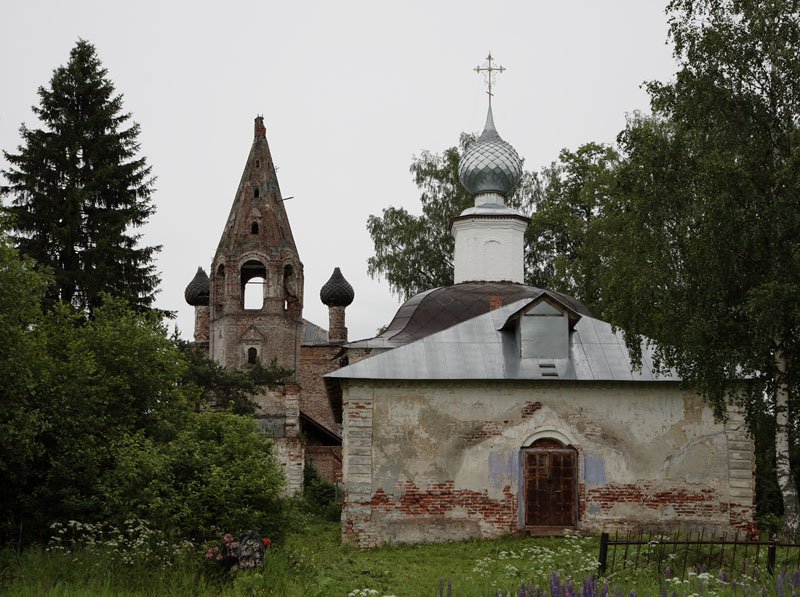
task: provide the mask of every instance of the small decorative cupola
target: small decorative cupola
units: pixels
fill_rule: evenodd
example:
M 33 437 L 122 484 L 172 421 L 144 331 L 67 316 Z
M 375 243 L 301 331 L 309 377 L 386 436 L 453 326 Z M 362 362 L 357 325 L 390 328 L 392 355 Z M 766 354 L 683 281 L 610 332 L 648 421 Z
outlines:
M 184 295 L 186 302 L 190 305 L 195 307 L 195 317 L 194 340 L 197 342 L 204 342 L 209 340 L 209 302 L 210 280 L 203 267 L 198 267 L 197 273 L 187 286 Z
M 321 302 L 329 307 L 329 328 L 328 333 L 329 343 L 347 342 L 347 329 L 345 325 L 345 308 L 353 302 L 355 294 L 352 287 L 343 276 L 339 267 L 336 267 L 328 281 L 322 287 L 320 293 Z
M 505 201 L 514 191 L 522 176 L 522 161 L 514 148 L 501 138 L 495 127 L 491 103 L 493 77 L 495 72 L 503 72 L 505 67 L 492 66 L 493 57 L 489 53 L 486 66 L 475 68 L 479 72 L 486 72 L 488 81 L 489 106 L 484 130 L 475 142 L 468 146 L 461 159 L 459 166 L 459 177 L 463 186 L 474 198 L 474 206 L 465 210 L 451 221 L 451 233 L 455 236 L 454 279 L 455 283 L 470 281 L 506 281 L 524 283 L 524 234 L 529 221 L 527 216 L 505 205 Z

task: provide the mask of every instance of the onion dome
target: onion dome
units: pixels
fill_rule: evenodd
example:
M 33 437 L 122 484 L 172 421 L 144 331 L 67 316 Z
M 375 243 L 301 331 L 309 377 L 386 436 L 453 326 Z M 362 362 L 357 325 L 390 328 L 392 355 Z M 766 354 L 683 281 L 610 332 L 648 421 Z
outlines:
M 187 303 L 192 306 L 209 306 L 209 297 L 210 281 L 208 276 L 202 267 L 198 267 L 197 273 L 192 280 L 187 286 L 185 290 L 184 296 Z
M 496 130 L 493 120 L 491 105 L 488 111 L 485 127 L 479 138 L 467 148 L 460 160 L 459 169 L 459 177 L 463 186 L 473 195 L 488 193 L 496 193 L 504 196 L 508 196 L 520 180 L 522 173 L 522 161 L 514 148 L 502 139 Z
M 330 278 L 322 287 L 320 293 L 320 298 L 322 303 L 329 307 L 347 307 L 353 302 L 354 296 L 354 291 L 352 287 L 343 276 L 339 267 L 336 267 L 333 272 Z

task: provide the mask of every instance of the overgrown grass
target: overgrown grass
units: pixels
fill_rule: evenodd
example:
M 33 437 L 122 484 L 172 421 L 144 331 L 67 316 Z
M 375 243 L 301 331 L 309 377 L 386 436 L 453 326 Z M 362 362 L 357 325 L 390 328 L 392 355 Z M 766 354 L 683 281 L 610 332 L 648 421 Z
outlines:
M 0 552 L 0 594 L 68 597 L 89 595 L 116 596 L 168 595 L 183 596 L 343 596 L 394 595 L 398 597 L 439 595 L 440 579 L 451 583 L 453 597 L 519 595 L 523 582 L 528 587 L 540 586 L 548 596 L 554 570 L 559 572 L 559 581 L 569 591 L 571 582 L 578 596 L 583 582 L 594 573 L 598 542 L 596 538 L 546 538 L 508 537 L 493 541 L 470 541 L 448 544 L 389 547 L 364 551 L 340 544 L 338 523 L 310 523 L 302 533 L 289 536 L 283 544 L 269 548 L 263 572 L 237 572 L 227 577 L 203 560 L 203 550 L 172 549 L 168 558 L 122 558 L 118 552 L 84 546 L 74 551 L 31 548 L 18 553 L 10 549 Z M 793 595 L 800 576 L 788 575 L 780 579 L 740 579 L 735 589 L 713 572 L 688 573 L 686 578 L 668 581 L 653 568 L 640 569 L 636 572 L 618 572 L 608 580 L 610 594 L 661 595 L 664 589 L 666 595 L 760 595 L 764 585 L 768 595 Z M 604 580 L 597 585 L 601 595 Z

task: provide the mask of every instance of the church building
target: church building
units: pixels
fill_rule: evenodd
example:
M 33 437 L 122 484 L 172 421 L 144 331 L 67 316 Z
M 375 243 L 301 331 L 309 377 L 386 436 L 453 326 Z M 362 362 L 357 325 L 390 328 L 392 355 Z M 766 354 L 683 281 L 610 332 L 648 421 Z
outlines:
M 620 332 L 598 319 L 580 301 L 557 292 L 523 284 L 523 249 L 528 217 L 504 204 L 521 176 L 521 159 L 496 131 L 490 105 L 484 131 L 462 156 L 459 173 L 463 185 L 474 197 L 474 206 L 453 217 L 455 285 L 423 291 L 405 302 L 380 336 L 347 344 L 349 365 L 327 374 L 326 383 L 337 423 L 342 423 L 344 500 L 342 538 L 359 546 L 497 537 L 507 533 L 560 534 L 566 529 L 580 531 L 647 530 L 669 532 L 702 528 L 711 531 L 752 531 L 754 520 L 753 446 L 740 413 L 733 409 L 725 422 L 716 421 L 712 409 L 697 395 L 684 389 L 675 373 L 659 376 L 645 347 L 641 370 L 634 367 Z
M 222 366 L 242 370 L 257 363 L 265 367 L 274 364 L 293 372 L 292 377 L 255 397 L 258 424 L 273 438 L 286 474 L 288 494 L 295 493 L 302 488 L 304 466 L 310 462 L 323 477 L 337 481 L 341 472 L 341 446 L 340 425 L 336 422 L 328 400 L 322 376 L 340 366 L 341 347 L 347 340 L 344 309 L 354 300 L 354 292 L 337 267 L 320 292 L 321 301 L 329 306 L 330 332 L 302 318 L 304 294 L 303 268 L 284 206 L 262 118 L 255 118 L 254 138 L 232 206 L 208 274 L 201 267 L 186 289 L 185 300 L 195 308 L 194 344 Z
M 505 204 L 522 174 L 522 159 L 496 130 L 490 103 L 483 134 L 464 151 L 458 172 L 462 183 L 474 198 L 474 204 L 450 220 L 455 242 L 454 285 L 427 290 L 408 299 L 380 335 L 348 343 L 345 310 L 354 300 L 354 291 L 337 267 L 319 297 L 329 309 L 328 331 L 303 319 L 304 271 L 285 210 L 261 116 L 255 119 L 254 140 L 208 276 L 201 267 L 186 289 L 185 298 L 195 309 L 195 346 L 228 368 L 275 364 L 293 371 L 292 377 L 256 397 L 258 422 L 273 439 L 286 472 L 288 493 L 301 490 L 304 466 L 312 463 L 323 476 L 343 482 L 342 538 L 359 546 L 497 537 L 507 533 L 558 534 L 567 529 L 579 531 L 649 530 L 659 532 L 700 529 L 750 533 L 754 528 L 754 449 L 741 413 L 732 408 L 726 421 L 718 421 L 701 397 L 683 388 L 676 373 L 659 374 L 645 345 L 641 368 L 634 367 L 621 334 L 573 297 L 524 284 L 524 235 L 530 218 Z

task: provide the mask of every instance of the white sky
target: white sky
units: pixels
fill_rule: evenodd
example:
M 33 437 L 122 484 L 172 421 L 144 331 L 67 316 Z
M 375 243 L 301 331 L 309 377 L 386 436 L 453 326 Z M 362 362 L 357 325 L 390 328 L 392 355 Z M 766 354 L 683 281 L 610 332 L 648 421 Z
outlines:
M 2 0 L 0 14 L 0 149 L 16 152 L 19 124 L 38 125 L 29 107 L 38 103 L 36 88 L 48 84 L 53 69 L 64 64 L 78 37 L 92 41 L 134 120 L 141 125 L 141 150 L 158 178 L 153 199 L 158 210 L 144 230 L 144 243 L 164 245 L 157 262 L 163 280 L 157 306 L 178 312 L 177 324 L 184 338 L 192 337 L 193 309 L 183 301 L 183 291 L 199 265 L 208 270 L 231 205 L 252 140 L 254 116 L 263 114 L 283 196 L 294 196 L 286 205 L 305 274 L 304 317 L 327 329 L 327 309 L 319 302 L 319 290 L 337 265 L 356 290 L 356 299 L 346 313 L 351 340 L 371 336 L 391 319 L 399 303 L 384 282 L 369 279 L 365 264 L 373 249 L 365 226 L 367 217 L 392 204 L 419 213 L 419 194 L 408 171 L 412 156 L 426 149 L 437 152 L 456 144 L 460 132 L 481 130 L 487 101 L 482 77 L 471 71 L 491 51 L 497 63 L 509 69 L 496 79 L 494 109 L 496 127 L 535 171 L 556 159 L 560 149 L 591 141 L 612 142 L 624 126 L 626 113 L 649 108 L 642 81 L 669 79 L 676 68 L 666 38 L 665 0 L 523 0 L 515 2 L 409 0 L 402 2 L 296 1 L 158 2 Z

